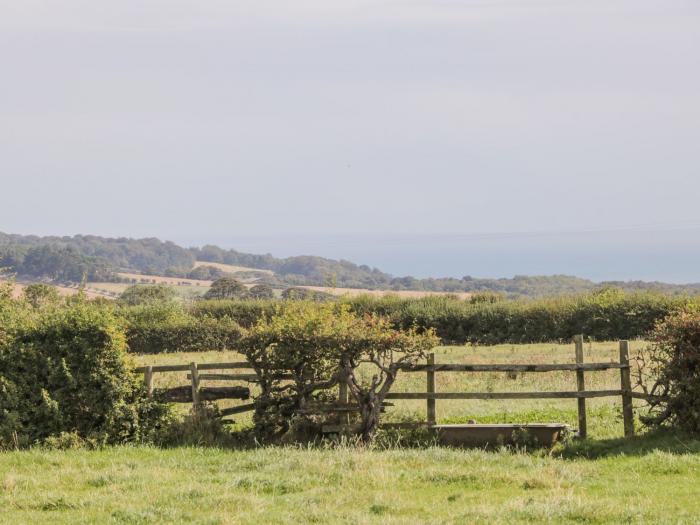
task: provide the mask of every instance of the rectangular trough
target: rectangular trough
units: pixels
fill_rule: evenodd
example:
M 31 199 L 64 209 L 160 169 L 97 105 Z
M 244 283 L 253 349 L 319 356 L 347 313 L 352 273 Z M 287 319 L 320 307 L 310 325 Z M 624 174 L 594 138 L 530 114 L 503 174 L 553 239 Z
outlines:
M 480 424 L 470 423 L 468 424 L 451 424 L 435 425 L 431 428 L 436 430 L 439 443 L 444 445 L 462 447 L 476 447 L 523 444 L 547 447 L 551 446 L 563 437 L 569 430 L 568 425 L 562 424 Z

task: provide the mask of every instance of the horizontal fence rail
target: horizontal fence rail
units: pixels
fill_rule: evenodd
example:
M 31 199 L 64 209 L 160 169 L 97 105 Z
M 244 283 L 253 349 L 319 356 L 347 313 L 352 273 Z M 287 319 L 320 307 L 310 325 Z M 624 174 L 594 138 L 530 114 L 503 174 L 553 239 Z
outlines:
M 553 391 L 531 392 L 461 392 L 454 393 L 442 392 L 429 393 L 425 392 L 397 393 L 388 393 L 385 399 L 422 400 L 420 399 L 466 400 L 473 399 L 477 400 L 502 399 L 549 399 L 564 398 L 573 399 L 621 396 L 623 392 L 622 390 L 602 390 L 600 391 L 563 391 L 559 392 Z
M 250 363 L 246 362 L 229 362 L 227 363 L 207 363 L 197 364 L 198 370 L 236 369 L 252 369 Z M 154 372 L 167 372 L 190 371 L 191 364 L 183 364 L 181 365 L 157 365 L 138 367 L 133 370 L 139 373 L 145 373 L 149 367 Z
M 466 364 L 444 364 L 408 365 L 401 368 L 402 371 L 409 372 L 423 372 L 427 371 L 440 372 L 541 372 L 564 371 L 599 371 L 611 369 L 618 369 L 629 368 L 629 365 L 626 364 L 612 363 L 560 364 L 477 364 L 472 365 Z

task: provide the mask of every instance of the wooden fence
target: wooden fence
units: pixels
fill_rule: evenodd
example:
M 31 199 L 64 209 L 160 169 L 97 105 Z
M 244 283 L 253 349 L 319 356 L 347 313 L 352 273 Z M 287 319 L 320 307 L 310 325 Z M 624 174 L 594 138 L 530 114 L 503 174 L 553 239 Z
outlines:
M 175 365 L 151 365 L 137 368 L 136 371 L 144 374 L 144 381 L 149 395 L 153 395 L 154 387 L 153 382 L 155 373 L 172 372 L 189 372 L 186 378 L 190 380 L 190 385 L 171 388 L 163 391 L 162 395 L 171 402 L 191 403 L 196 411 L 202 401 L 211 401 L 225 399 L 247 400 L 250 396 L 249 388 L 240 386 L 218 387 L 201 386 L 201 381 L 241 381 L 254 382 L 259 377 L 253 373 L 201 373 L 201 371 L 238 370 L 252 368 L 248 362 L 209 363 L 199 364 L 193 362 L 189 364 Z M 220 410 L 221 417 L 254 410 L 254 404 L 250 403 Z
M 426 421 L 418 425 L 436 425 L 436 404 L 438 400 L 550 399 L 577 399 L 579 437 L 587 437 L 586 398 L 621 397 L 624 431 L 625 436 L 632 436 L 634 431 L 632 399 L 646 397 L 632 392 L 628 341 L 619 341 L 619 362 L 584 363 L 583 335 L 574 337 L 575 363 L 563 364 L 436 364 L 434 354 L 428 354 L 426 364 L 407 365 L 401 369 L 405 373 L 426 373 L 426 388 L 424 392 L 391 392 L 386 395 L 386 400 L 426 400 Z M 203 400 L 232 399 L 248 399 L 250 393 L 247 387 L 202 387 L 201 381 L 240 381 L 255 382 L 259 377 L 254 373 L 240 373 L 200 372 L 252 368 L 248 362 L 145 366 L 136 370 L 144 374 L 144 380 L 149 393 L 153 393 L 153 374 L 160 372 L 188 372 L 189 386 L 173 388 L 165 391 L 166 398 L 176 402 L 192 402 L 195 409 Z M 555 371 L 569 371 L 575 373 L 577 389 L 570 391 L 499 392 L 438 392 L 436 386 L 436 373 L 471 373 L 492 372 L 543 373 Z M 585 373 L 620 369 L 620 388 L 611 390 L 585 390 Z M 349 423 L 349 413 L 360 409 L 357 405 L 349 402 L 347 386 L 340 384 L 338 403 L 316 406 L 317 411 L 341 413 L 340 427 Z M 254 410 L 254 405 L 250 403 L 221 410 L 222 417 Z
M 584 363 L 583 350 L 583 336 L 579 335 L 574 338 L 575 356 L 575 364 L 436 364 L 434 354 L 429 354 L 426 365 L 415 365 L 404 367 L 403 371 L 411 373 L 426 372 L 426 392 L 392 393 L 387 394 L 386 399 L 395 400 L 411 400 L 426 399 L 427 425 L 436 425 L 436 400 L 483 400 L 506 399 L 577 399 L 579 437 L 587 437 L 586 398 L 621 397 L 624 431 L 625 437 L 634 435 L 633 397 L 642 397 L 633 395 L 631 384 L 631 373 L 629 361 L 629 345 L 627 341 L 619 341 L 619 362 Z M 542 373 L 554 371 L 568 371 L 575 372 L 577 389 L 573 391 L 498 392 L 437 392 L 435 374 L 439 372 L 525 372 Z M 585 390 L 585 373 L 602 371 L 611 369 L 620 369 L 620 389 L 608 390 Z

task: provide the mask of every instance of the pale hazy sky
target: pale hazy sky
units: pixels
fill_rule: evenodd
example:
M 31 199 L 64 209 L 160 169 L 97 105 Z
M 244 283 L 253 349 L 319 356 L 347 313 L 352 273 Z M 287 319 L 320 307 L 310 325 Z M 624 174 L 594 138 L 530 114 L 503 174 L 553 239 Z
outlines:
M 599 230 L 641 225 L 695 228 L 700 224 L 700 3 L 696 0 L 435 0 L 300 0 L 296 2 L 221 0 L 0 0 L 0 232 L 157 236 L 190 243 L 282 235 L 415 234 Z

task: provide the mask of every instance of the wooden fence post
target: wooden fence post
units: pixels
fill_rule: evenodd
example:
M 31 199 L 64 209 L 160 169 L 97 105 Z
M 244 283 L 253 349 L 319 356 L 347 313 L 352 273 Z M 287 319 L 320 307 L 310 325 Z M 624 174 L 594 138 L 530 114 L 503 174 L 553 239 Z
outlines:
M 579 436 L 581 438 L 586 438 L 587 434 L 586 403 L 586 398 L 578 398 L 578 414 Z M 574 338 L 576 363 L 580 365 L 584 363 L 583 348 L 583 335 L 576 335 Z M 585 387 L 584 370 L 576 370 L 577 385 L 577 389 L 580 393 L 585 391 Z
M 620 360 L 620 364 L 625 367 L 620 368 L 621 381 L 624 434 L 626 438 L 634 435 L 634 420 L 632 396 L 631 375 L 631 371 L 629 367 L 629 345 L 628 341 L 624 340 L 619 342 Z
M 149 365 L 146 368 L 144 374 L 144 382 L 147 392 L 148 398 L 152 397 L 153 393 L 153 367 Z
M 427 423 L 430 425 L 436 425 L 436 399 L 427 399 Z M 435 375 L 435 371 L 429 368 L 427 371 L 427 393 L 435 393 L 436 386 Z M 434 353 L 430 353 L 427 357 L 427 365 L 430 367 L 435 365 L 435 358 Z
M 349 405 L 349 396 L 347 383 L 341 382 L 339 385 L 339 403 L 343 405 Z M 340 424 L 348 425 L 350 422 L 350 413 L 346 411 L 347 412 L 341 412 L 340 418 Z
M 199 377 L 197 365 L 194 361 L 190 363 L 192 398 L 193 408 L 196 413 L 199 408 L 199 398 L 200 400 L 199 391 Z

